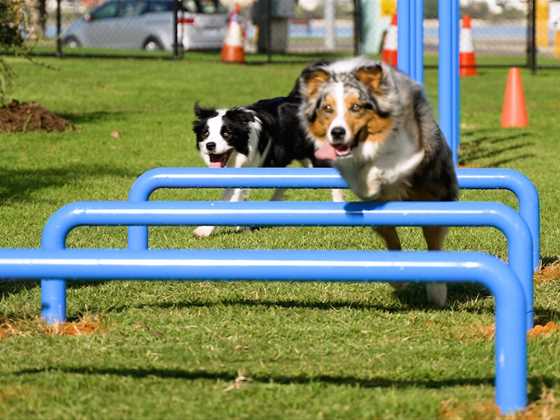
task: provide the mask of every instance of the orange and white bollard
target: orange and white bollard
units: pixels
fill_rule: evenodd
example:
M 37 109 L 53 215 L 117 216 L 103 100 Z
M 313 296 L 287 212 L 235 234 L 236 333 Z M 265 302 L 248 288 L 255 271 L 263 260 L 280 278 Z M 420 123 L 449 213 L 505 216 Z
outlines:
M 398 34 L 397 19 L 397 15 L 393 15 L 392 20 L 385 37 L 383 48 L 381 56 L 382 61 L 395 68 L 397 67 L 398 61 Z
M 476 60 L 472 35 L 472 21 L 470 16 L 464 16 L 462 19 L 462 24 L 460 34 L 460 52 L 459 56 L 460 66 L 460 76 L 463 77 L 473 76 L 477 75 L 476 64 Z

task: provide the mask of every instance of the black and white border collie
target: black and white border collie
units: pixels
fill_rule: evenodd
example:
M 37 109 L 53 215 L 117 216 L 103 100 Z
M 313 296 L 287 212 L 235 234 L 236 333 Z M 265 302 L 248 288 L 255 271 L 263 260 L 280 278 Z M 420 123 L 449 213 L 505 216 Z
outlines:
M 300 124 L 298 116 L 300 103 L 298 95 L 261 100 L 251 105 L 226 109 L 204 108 L 195 103 L 194 110 L 197 119 L 192 123 L 196 138 L 196 145 L 200 155 L 207 166 L 217 168 L 229 167 L 233 168 L 248 167 L 285 167 L 294 161 L 299 161 L 303 167 L 321 167 L 330 166 L 330 162 L 316 158 L 314 144 L 306 135 Z M 238 189 L 225 189 L 223 199 L 229 201 L 239 201 L 248 198 L 248 190 Z M 195 236 L 204 237 L 210 236 L 216 226 L 199 226 L 194 231 Z M 284 189 L 275 189 L 271 200 L 283 200 Z M 344 201 L 341 190 L 332 190 L 333 201 Z

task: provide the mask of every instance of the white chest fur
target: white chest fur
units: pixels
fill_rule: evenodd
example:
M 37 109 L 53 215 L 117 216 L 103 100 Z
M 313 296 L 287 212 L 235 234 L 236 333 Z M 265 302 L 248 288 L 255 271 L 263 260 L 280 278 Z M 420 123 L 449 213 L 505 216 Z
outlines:
M 353 192 L 364 200 L 389 199 L 396 199 L 403 198 L 399 192 L 405 179 L 414 172 L 424 157 L 424 150 L 420 148 L 415 137 L 410 135 L 403 130 L 393 132 L 384 142 L 374 142 L 370 141 L 364 142 L 355 147 L 351 155 L 336 159 L 335 166 L 348 183 Z

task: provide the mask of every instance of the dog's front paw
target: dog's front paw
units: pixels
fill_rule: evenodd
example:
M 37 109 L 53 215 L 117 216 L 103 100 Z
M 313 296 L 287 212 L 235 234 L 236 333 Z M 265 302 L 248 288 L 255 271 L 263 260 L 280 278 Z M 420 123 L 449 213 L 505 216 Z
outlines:
M 428 302 L 432 303 L 439 307 L 444 307 L 447 303 L 447 285 L 444 283 L 426 283 L 426 289 Z
M 210 236 L 215 228 L 215 226 L 200 226 L 193 230 L 194 237 L 195 236 L 201 238 Z

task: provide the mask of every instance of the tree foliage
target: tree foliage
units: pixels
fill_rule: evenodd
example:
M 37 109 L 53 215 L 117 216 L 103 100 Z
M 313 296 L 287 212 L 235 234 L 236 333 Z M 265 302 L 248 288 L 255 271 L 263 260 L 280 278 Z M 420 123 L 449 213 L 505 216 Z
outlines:
M 5 53 L 17 53 L 22 50 L 24 44 L 23 33 L 25 25 L 24 19 L 23 4 L 22 0 L 0 0 L 0 52 Z M 0 106 L 6 102 L 9 89 L 11 88 L 14 74 L 12 69 L 4 59 L 0 56 Z

